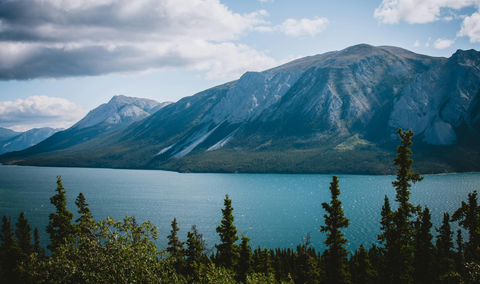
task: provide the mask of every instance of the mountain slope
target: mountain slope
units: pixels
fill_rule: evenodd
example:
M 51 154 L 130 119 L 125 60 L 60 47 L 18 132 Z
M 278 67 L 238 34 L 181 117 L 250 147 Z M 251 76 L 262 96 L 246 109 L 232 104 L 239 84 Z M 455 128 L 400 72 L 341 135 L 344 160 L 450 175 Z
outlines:
M 20 132 L 16 132 L 10 129 L 0 127 L 0 142 L 3 141 L 7 140 L 20 134 Z
M 11 138 L 0 142 L 0 154 L 15 151 L 20 151 L 37 144 L 42 141 L 46 139 L 55 133 L 63 129 L 56 129 L 45 127 L 47 128 L 42 128 L 32 129 L 25 132 L 17 135 Z
M 437 58 L 416 54 L 400 48 L 387 46 L 375 47 L 363 44 L 337 51 L 303 58 L 263 72 L 247 72 L 239 80 L 212 88 L 164 107 L 152 115 L 114 133 L 80 141 L 76 144 L 47 153 L 40 148 L 19 153 L 16 157 L 0 157 L 0 161 L 22 164 L 134 168 L 151 168 L 184 171 L 321 173 L 394 173 L 391 161 L 398 143 L 395 132 L 400 127 L 407 129 L 412 128 L 416 133 L 414 151 L 420 159 L 415 165 L 424 172 L 466 171 L 480 170 L 479 148 L 480 104 L 480 54 L 476 51 L 458 51 L 450 58 Z M 103 121 L 117 121 L 108 117 L 103 110 L 95 117 L 102 117 Z M 87 125 L 89 120 L 84 119 L 72 128 Z M 64 136 L 61 143 L 68 143 L 73 140 Z M 83 127 L 81 131 L 91 131 L 92 127 Z

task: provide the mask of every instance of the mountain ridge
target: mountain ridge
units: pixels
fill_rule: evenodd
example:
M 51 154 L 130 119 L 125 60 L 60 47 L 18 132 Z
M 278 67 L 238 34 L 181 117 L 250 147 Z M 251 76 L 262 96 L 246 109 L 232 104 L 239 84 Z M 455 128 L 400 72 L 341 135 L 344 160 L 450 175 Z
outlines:
M 395 132 L 398 128 L 413 129 L 416 134 L 414 147 L 423 160 L 417 166 L 427 173 L 480 170 L 478 142 L 480 127 L 480 53 L 476 51 L 458 51 L 449 58 L 426 56 L 396 47 L 378 47 L 362 44 L 344 49 L 299 59 L 262 72 L 247 72 L 237 80 L 214 87 L 165 106 L 155 113 L 116 132 L 59 149 L 51 149 L 48 154 L 37 149 L 21 153 L 15 157 L 0 156 L 0 162 L 21 164 L 133 168 L 145 168 L 197 172 L 251 172 L 388 174 L 395 172 L 390 163 L 395 147 Z M 347 141 L 348 147 L 338 146 Z M 87 127 L 81 131 L 94 131 Z

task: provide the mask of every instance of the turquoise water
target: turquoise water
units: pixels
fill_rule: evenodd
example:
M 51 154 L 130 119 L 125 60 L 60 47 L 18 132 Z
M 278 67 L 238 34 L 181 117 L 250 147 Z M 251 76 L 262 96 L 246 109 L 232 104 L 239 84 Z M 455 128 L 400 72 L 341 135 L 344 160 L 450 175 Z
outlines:
M 128 215 L 134 215 L 139 223 L 148 219 L 159 228 L 160 238 L 157 242 L 158 247 L 166 247 L 172 221 L 175 216 L 180 229 L 179 236 L 184 242 L 188 231 L 194 223 L 211 246 L 220 241 L 214 229 L 221 223 L 224 196 L 229 193 L 234 208 L 235 224 L 238 230 L 250 238 L 252 247 L 280 248 L 294 248 L 301 243 L 307 232 L 311 232 L 313 245 L 318 250 L 323 250 L 325 235 L 319 231 L 325 213 L 320 203 L 330 201 L 329 185 L 332 179 L 331 175 L 230 174 L 184 174 L 163 171 L 73 168 L 24 167 L 1 165 L 0 170 L 0 214 L 10 216 L 16 224 L 19 212 L 24 211 L 32 227 L 37 226 L 41 233 L 42 244 L 46 245 L 49 239 L 44 229 L 48 223 L 48 215 L 55 210 L 49 198 L 56 193 L 56 175 L 61 175 L 63 184 L 67 191 L 68 209 L 76 213 L 75 199 L 79 192 L 83 192 L 95 219 L 100 220 L 109 216 L 119 220 Z M 347 247 L 351 252 L 362 244 L 367 247 L 377 242 L 376 237 L 379 233 L 380 214 L 385 195 L 389 196 L 393 208 L 395 191 L 391 184 L 395 176 L 372 176 L 338 175 L 345 215 L 350 219 L 351 226 L 344 231 L 349 242 Z M 413 186 L 411 200 L 414 205 L 427 205 L 430 209 L 434 226 L 440 227 L 443 212 L 453 213 L 467 197 L 469 192 L 480 189 L 480 173 L 466 173 L 462 174 L 427 175 L 423 181 Z

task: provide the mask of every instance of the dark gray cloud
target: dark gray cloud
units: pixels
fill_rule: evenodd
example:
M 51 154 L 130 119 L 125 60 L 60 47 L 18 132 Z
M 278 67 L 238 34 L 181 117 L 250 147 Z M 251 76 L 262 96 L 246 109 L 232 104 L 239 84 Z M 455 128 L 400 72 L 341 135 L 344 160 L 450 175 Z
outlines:
M 56 78 L 82 76 L 94 76 L 115 73 L 131 73 L 175 68 L 207 70 L 210 78 L 236 76 L 247 70 L 268 68 L 274 65 L 275 61 L 264 54 L 244 45 L 229 42 L 252 30 L 257 25 L 266 23 L 261 19 L 267 12 L 261 11 L 245 15 L 235 14 L 218 1 L 182 0 L 156 0 L 138 1 L 116 0 L 0 0 L 0 80 L 22 80 L 38 78 Z M 241 58 L 251 57 L 255 60 L 231 60 L 231 55 Z

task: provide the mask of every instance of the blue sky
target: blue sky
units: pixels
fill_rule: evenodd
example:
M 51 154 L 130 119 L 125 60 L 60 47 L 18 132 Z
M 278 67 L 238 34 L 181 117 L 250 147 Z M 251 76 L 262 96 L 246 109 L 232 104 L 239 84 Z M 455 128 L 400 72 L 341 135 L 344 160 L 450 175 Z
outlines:
M 22 131 L 35 127 L 69 127 L 89 111 L 119 94 L 153 99 L 159 101 L 174 101 L 222 83 L 237 79 L 246 71 L 261 71 L 300 57 L 324 53 L 362 43 L 374 45 L 393 45 L 426 55 L 449 57 L 458 49 L 480 49 L 480 0 L 402 0 L 340 1 L 231 0 L 0 0 L 0 126 Z

